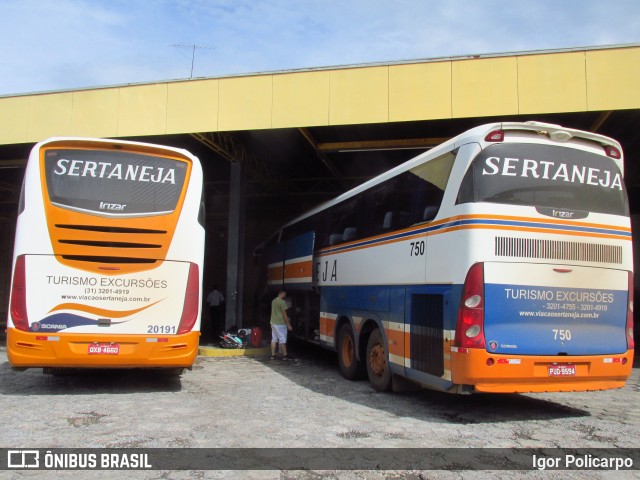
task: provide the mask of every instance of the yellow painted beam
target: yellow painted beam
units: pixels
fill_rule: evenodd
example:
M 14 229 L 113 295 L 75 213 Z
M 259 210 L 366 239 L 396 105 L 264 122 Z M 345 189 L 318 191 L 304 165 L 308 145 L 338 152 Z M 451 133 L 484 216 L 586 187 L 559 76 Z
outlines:
M 119 88 L 118 111 L 118 127 L 117 136 L 121 137 L 132 136 L 162 134 L 166 133 L 167 113 L 167 84 L 152 84 Z
M 518 113 L 518 82 L 517 59 L 513 57 L 502 57 L 452 61 L 452 118 L 493 116 L 494 115 L 510 115 Z
M 389 118 L 388 111 L 388 66 L 377 67 L 359 68 L 335 70 L 330 71 L 329 125 L 387 122 Z
M 330 71 L 319 71 L 317 72 L 303 72 L 277 75 L 273 75 L 273 107 L 271 128 L 279 128 L 299 126 L 324 126 L 329 124 Z
M 272 108 L 272 75 L 263 75 L 259 76 L 241 77 L 219 79 L 219 92 L 218 127 L 221 131 L 263 129 L 271 128 Z
M 37 139 L 36 141 L 59 135 L 73 135 L 72 124 L 73 94 L 69 92 L 62 93 L 37 95 L 29 97 L 28 111 L 27 139 Z
M 11 97 L 0 99 L 0 144 L 11 144 L 28 142 L 28 136 L 27 132 L 28 126 L 28 112 L 29 96 L 21 96 L 19 97 Z
M 640 48 L 589 51 L 585 52 L 586 60 L 586 77 L 588 110 L 596 111 L 618 109 L 635 109 L 640 108 Z
M 423 64 L 395 65 L 389 67 L 389 121 L 393 122 L 448 118 L 452 117 L 451 102 L 451 62 L 444 61 Z
M 518 92 L 519 114 L 525 114 L 587 111 L 587 87 L 585 71 L 585 52 L 576 52 L 559 55 L 525 55 L 517 57 L 518 71 Z
M 79 136 L 106 137 L 117 136 L 118 132 L 119 94 L 119 89 L 115 88 L 106 89 L 79 91 L 73 93 L 73 107 L 71 119 L 71 134 Z
M 213 79 L 170 82 L 7 97 L 0 97 L 0 144 L 36 142 L 53 135 L 73 135 L 107 137 L 119 137 L 215 131 L 225 131 L 394 122 L 505 115 L 530 115 L 559 112 L 604 111 L 640 108 L 640 46 L 603 49 L 494 56 L 448 60 L 281 73 Z
M 219 87 L 219 79 L 209 80 L 169 83 L 167 94 L 167 121 L 166 134 L 218 131 Z

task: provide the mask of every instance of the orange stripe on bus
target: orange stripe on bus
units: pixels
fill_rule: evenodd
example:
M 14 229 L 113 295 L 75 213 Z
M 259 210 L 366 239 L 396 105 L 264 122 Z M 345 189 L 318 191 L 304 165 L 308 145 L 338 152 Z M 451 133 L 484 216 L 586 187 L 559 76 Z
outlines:
M 575 227 L 604 228 L 612 230 L 618 230 L 622 232 L 631 232 L 631 228 L 623 226 L 604 225 L 585 222 L 571 221 L 556 219 L 534 219 L 527 217 L 492 215 L 483 214 L 481 215 L 469 215 L 455 216 L 438 222 L 445 223 L 457 220 L 474 219 L 524 221 L 530 223 L 553 224 L 570 226 Z
M 601 233 L 578 232 L 570 230 L 563 230 L 544 228 L 545 224 L 557 225 L 571 227 L 581 227 L 614 230 L 624 233 L 630 233 L 631 229 L 626 227 L 607 225 L 601 225 L 593 223 L 564 221 L 556 219 L 534 219 L 526 217 L 491 215 L 462 215 L 450 217 L 429 223 L 429 228 L 457 221 L 472 220 L 494 220 L 517 221 L 540 224 L 540 227 L 526 227 L 489 224 L 463 225 L 457 225 L 446 227 L 433 231 L 418 233 L 388 240 L 383 240 L 390 236 L 409 234 L 413 231 L 425 229 L 426 224 L 403 229 L 326 248 L 319 251 L 320 255 L 337 247 L 343 247 L 340 251 L 330 254 L 335 254 L 354 251 L 401 242 L 427 236 L 432 236 L 461 230 L 470 229 L 511 230 L 539 233 L 550 233 L 631 241 L 629 236 Z M 357 245 L 363 241 L 376 242 L 371 245 Z
M 451 370 L 451 344 L 452 340 L 446 339 L 444 339 L 444 370 L 450 372 Z
M 284 268 L 280 265 L 276 266 L 272 266 L 268 268 L 267 273 L 267 280 L 270 281 L 280 281 L 283 279 L 284 273 Z
M 334 336 L 335 325 L 336 323 L 336 319 L 328 318 L 329 317 L 320 316 L 320 334 L 332 337 Z
M 590 233 L 581 231 L 579 232 L 567 230 L 548 229 L 516 226 L 498 226 L 490 224 L 487 225 L 477 224 L 475 225 L 470 225 L 458 226 L 450 228 L 446 228 L 429 234 L 430 235 L 458 230 L 475 229 L 505 230 L 514 231 L 524 231 L 536 233 L 550 233 L 586 237 L 611 239 L 631 241 L 631 237 L 602 233 Z
M 309 261 L 305 261 L 287 264 L 284 268 L 284 279 L 291 279 L 312 278 L 312 268 L 313 264 L 311 260 L 307 260 Z
M 129 316 L 142 311 L 160 302 L 161 300 L 137 309 L 123 311 L 119 311 L 104 309 L 76 303 L 66 303 L 58 305 L 51 309 L 48 313 L 61 310 L 74 310 L 111 318 L 121 318 Z
M 388 343 L 388 350 L 390 354 L 399 356 L 404 357 L 405 352 L 404 348 L 405 342 L 405 337 L 408 336 L 405 332 L 396 330 L 389 329 L 385 329 L 386 334 Z

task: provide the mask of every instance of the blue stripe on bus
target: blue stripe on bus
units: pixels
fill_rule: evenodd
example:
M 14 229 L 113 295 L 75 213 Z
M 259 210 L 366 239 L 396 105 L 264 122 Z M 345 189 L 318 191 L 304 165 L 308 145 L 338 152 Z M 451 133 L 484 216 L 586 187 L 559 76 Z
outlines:
M 321 253 L 325 255 L 339 253 L 345 250 L 372 246 L 390 241 L 417 235 L 432 233 L 445 229 L 473 225 L 488 225 L 505 226 L 523 228 L 532 228 L 545 229 L 557 231 L 566 231 L 619 236 L 631 238 L 631 233 L 627 231 L 616 230 L 608 228 L 592 227 L 581 226 L 575 225 L 517 221 L 507 220 L 483 219 L 458 219 L 452 221 L 436 225 L 426 226 L 381 237 L 348 244 L 322 250 Z

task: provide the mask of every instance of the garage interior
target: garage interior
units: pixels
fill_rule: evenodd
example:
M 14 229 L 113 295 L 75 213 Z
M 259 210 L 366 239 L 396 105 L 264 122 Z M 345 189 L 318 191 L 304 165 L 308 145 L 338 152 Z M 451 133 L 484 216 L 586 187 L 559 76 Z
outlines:
M 206 239 L 204 278 L 204 297 L 214 284 L 220 285 L 226 297 L 236 296 L 237 326 L 249 327 L 254 321 L 254 298 L 258 285 L 258 268 L 252 257 L 255 248 L 269 237 L 277 227 L 310 209 L 468 129 L 481 124 L 503 121 L 540 121 L 593 132 L 613 137 L 621 143 L 625 158 L 625 183 L 629 195 L 634 239 L 639 232 L 640 196 L 640 111 L 636 95 L 627 108 L 546 113 L 463 116 L 459 118 L 430 118 L 405 121 L 362 122 L 350 124 L 312 125 L 278 128 L 261 128 L 118 136 L 124 139 L 156 143 L 186 149 L 200 158 L 205 175 Z M 18 201 L 26 160 L 35 141 L 15 143 L 0 141 L 0 249 L 0 322 L 4 330 L 8 305 L 11 256 Z M 238 265 L 236 282 L 241 287 L 236 291 L 229 287 L 229 270 L 232 263 Z M 234 204 L 231 177 L 239 179 L 240 204 Z M 203 308 L 203 340 L 208 341 L 206 312 Z M 244 241 L 235 244 L 237 259 L 233 247 L 238 229 L 244 233 Z M 230 227 L 230 216 L 236 211 L 240 224 Z M 0 96 L 0 126 L 3 126 L 2 100 Z M 636 48 L 631 51 L 638 58 L 640 49 Z M 63 131 L 60 135 L 68 135 L 74 132 Z M 4 122 L 10 122 L 5 113 Z

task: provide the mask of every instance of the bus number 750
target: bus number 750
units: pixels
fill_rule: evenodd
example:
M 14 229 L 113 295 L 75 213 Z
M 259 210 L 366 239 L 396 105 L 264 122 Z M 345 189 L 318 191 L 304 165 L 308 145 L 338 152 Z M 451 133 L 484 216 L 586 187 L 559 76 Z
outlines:
M 416 242 L 411 242 L 410 245 L 410 256 L 423 256 L 425 253 L 425 247 L 426 249 L 425 241 L 418 241 Z
M 554 340 L 566 341 L 571 340 L 571 334 L 570 330 L 560 329 L 553 329 L 554 336 Z

